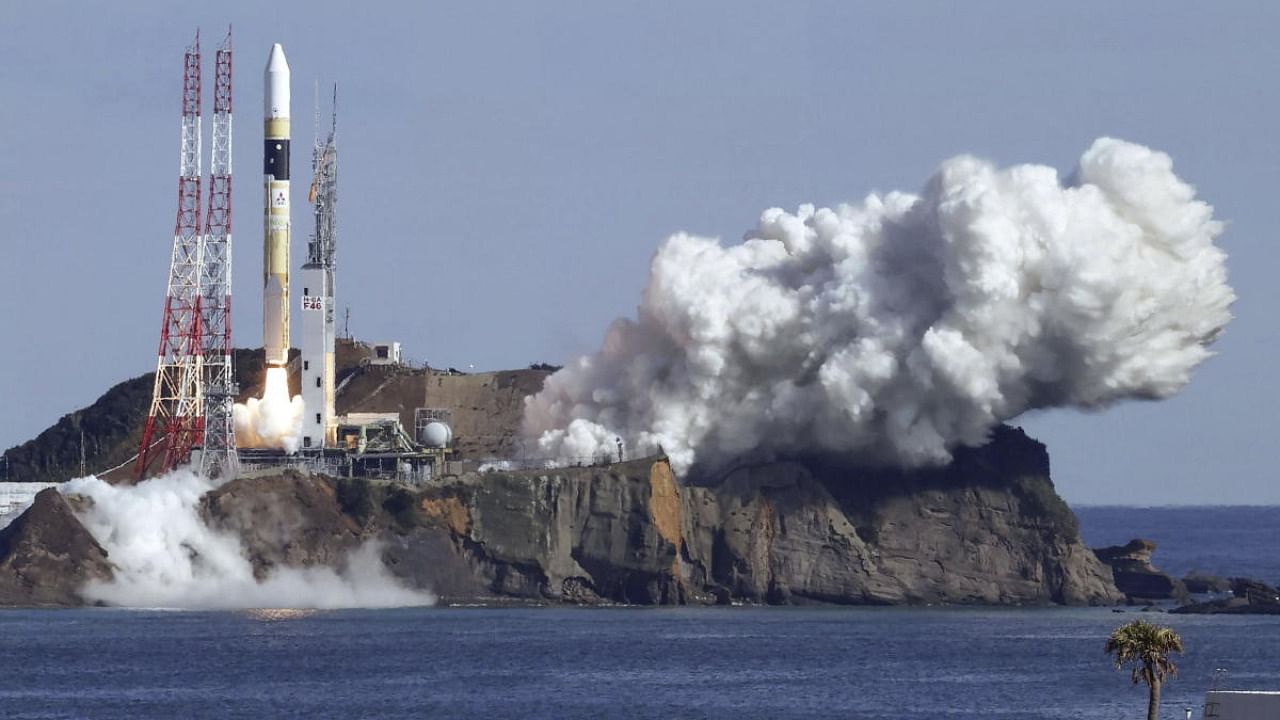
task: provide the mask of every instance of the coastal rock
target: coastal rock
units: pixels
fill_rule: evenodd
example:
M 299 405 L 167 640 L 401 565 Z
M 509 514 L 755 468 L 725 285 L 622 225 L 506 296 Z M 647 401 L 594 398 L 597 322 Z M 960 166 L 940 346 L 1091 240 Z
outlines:
M 1229 582 L 1233 597 L 1216 599 L 1200 603 L 1193 603 L 1177 608 L 1171 612 L 1186 614 L 1280 614 L 1280 590 L 1264 583 L 1247 578 L 1232 578 Z
M 107 554 L 75 517 L 67 501 L 53 487 L 38 493 L 31 507 L 0 532 L 0 606 L 67 606 L 84 604 L 78 590 L 87 582 L 93 580 L 109 580 L 112 576 L 112 570 Z
M 1182 578 L 1182 582 L 1188 593 L 1194 594 L 1217 593 L 1223 593 L 1231 591 L 1231 580 L 1194 571 L 1187 574 Z
M 1186 587 L 1179 581 L 1160 571 L 1152 565 L 1151 559 L 1157 545 L 1150 540 L 1134 539 L 1125 545 L 1095 548 L 1093 553 L 1113 571 L 1116 586 L 1125 594 L 1129 604 L 1146 604 L 1150 601 L 1172 599 L 1186 600 L 1188 596 Z

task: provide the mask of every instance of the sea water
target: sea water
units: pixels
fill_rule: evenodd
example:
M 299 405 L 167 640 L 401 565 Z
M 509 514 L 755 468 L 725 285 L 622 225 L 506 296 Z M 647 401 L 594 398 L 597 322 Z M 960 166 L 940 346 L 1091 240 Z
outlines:
M 1113 668 L 1102 647 L 1112 627 L 1139 617 L 1170 624 L 1183 636 L 1187 652 L 1178 660 L 1182 673 L 1166 687 L 1161 717 L 1182 718 L 1187 707 L 1199 718 L 1203 692 L 1214 685 L 1247 689 L 1280 689 L 1280 617 L 1163 615 L 1098 608 L 495 608 L 433 608 L 403 610 L 190 612 L 101 609 L 58 611 L 0 610 L 0 718 L 382 718 L 386 717 L 691 718 L 1136 718 L 1145 711 L 1146 693 Z M 1104 532 L 1088 511 L 1081 514 L 1086 538 L 1133 534 L 1117 527 Z M 1178 566 L 1177 543 L 1161 544 L 1157 558 L 1169 551 L 1165 566 Z M 1240 559 L 1239 572 L 1256 574 L 1265 558 Z M 1142 528 L 1144 511 L 1133 511 L 1126 528 Z M 1258 519 L 1228 514 L 1225 518 L 1233 528 Z M 1201 545 L 1194 551 L 1216 557 L 1219 551 Z

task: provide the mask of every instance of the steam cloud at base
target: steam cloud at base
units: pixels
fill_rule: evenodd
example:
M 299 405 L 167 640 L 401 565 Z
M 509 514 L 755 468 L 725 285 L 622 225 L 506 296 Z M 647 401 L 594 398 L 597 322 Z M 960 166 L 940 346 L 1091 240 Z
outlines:
M 268 367 L 266 373 L 263 395 L 261 399 L 251 398 L 244 404 L 236 403 L 233 408 L 233 419 L 237 445 L 246 448 L 281 448 L 292 455 L 300 447 L 305 406 L 301 395 L 289 397 L 288 374 L 286 368 Z
M 384 569 L 377 544 L 367 543 L 347 558 L 344 568 L 277 568 L 259 582 L 237 536 L 207 528 L 198 511 L 199 498 L 214 487 L 212 482 L 185 469 L 129 486 L 114 486 L 93 477 L 72 480 L 60 487 L 62 494 L 88 497 L 93 503 L 76 513 L 88 531 L 107 551 L 115 569 L 113 582 L 88 584 L 82 591 L 88 601 L 126 607 L 160 607 L 193 609 L 402 607 L 434 604 L 433 595 L 403 587 Z
M 956 446 L 983 444 L 993 426 L 1030 409 L 1063 406 L 1097 409 L 1124 399 L 1161 399 L 1181 390 L 1229 320 L 1234 294 L 1226 279 L 1225 254 L 1213 244 L 1224 226 L 1173 171 L 1170 157 L 1139 145 L 1102 137 L 1085 154 L 1067 183 L 1050 167 L 1025 164 L 1002 169 L 965 155 L 944 162 L 919 195 L 895 192 L 832 208 L 769 209 L 740 246 L 682 233 L 670 237 L 655 254 L 637 318 L 614 321 L 599 352 L 579 358 L 548 378 L 541 392 L 527 400 L 523 428 L 541 454 L 564 459 L 612 453 L 619 435 L 633 454 L 665 449 L 678 471 L 752 452 L 838 451 L 904 467 L 945 463 Z

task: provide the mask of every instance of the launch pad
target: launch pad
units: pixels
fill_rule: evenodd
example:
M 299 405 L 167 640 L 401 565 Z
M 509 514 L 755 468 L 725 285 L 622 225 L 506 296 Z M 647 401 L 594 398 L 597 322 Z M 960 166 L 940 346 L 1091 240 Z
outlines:
M 417 485 L 448 473 L 452 451 L 450 446 L 451 436 L 439 418 L 448 412 L 420 407 L 416 414 L 425 420 L 419 426 L 416 439 L 406 432 L 397 413 L 353 413 L 338 417 L 335 426 L 338 442 L 335 446 L 303 449 L 291 454 L 276 448 L 265 449 L 245 448 L 238 450 L 241 475 L 290 469 L 336 477 L 378 479 Z

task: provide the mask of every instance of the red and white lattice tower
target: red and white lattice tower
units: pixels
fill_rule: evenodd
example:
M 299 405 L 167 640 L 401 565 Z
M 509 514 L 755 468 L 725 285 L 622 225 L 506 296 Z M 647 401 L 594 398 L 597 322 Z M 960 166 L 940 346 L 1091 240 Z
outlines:
M 178 188 L 178 205 L 152 402 L 145 425 L 135 468 L 138 478 L 164 472 L 186 462 L 194 445 L 202 440 L 204 423 L 203 342 L 201 296 L 204 239 L 201 232 L 201 86 L 199 32 L 184 56 L 180 169 Z
M 209 196 L 202 257 L 201 294 L 204 398 L 205 404 L 203 448 L 200 454 L 200 471 L 207 477 L 234 476 L 238 468 L 232 410 L 238 387 L 235 383 L 231 340 L 232 182 L 232 59 L 231 36 L 229 32 L 217 51 L 216 58 Z

